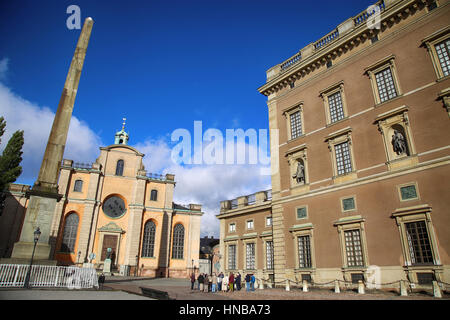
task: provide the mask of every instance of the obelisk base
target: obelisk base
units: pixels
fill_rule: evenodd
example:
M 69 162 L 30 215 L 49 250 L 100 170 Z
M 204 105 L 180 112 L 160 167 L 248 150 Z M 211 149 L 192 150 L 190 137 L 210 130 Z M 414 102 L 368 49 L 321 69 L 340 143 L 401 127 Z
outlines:
M 36 194 L 31 194 L 25 218 L 23 225 L 19 242 L 15 243 L 11 257 L 17 259 L 31 259 L 34 246 L 34 233 L 39 226 L 41 234 L 37 243 L 34 255 L 34 261 L 41 260 L 48 260 L 52 259 L 51 254 L 50 233 L 51 229 L 51 225 L 53 218 L 57 201 L 59 200 L 56 193 L 53 198 L 48 195 L 41 196 Z

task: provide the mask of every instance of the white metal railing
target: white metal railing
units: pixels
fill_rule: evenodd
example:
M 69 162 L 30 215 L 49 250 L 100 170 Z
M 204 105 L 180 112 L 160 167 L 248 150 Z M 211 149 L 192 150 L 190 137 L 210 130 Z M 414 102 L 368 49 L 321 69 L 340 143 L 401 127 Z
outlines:
M 81 289 L 98 287 L 98 280 L 96 270 L 92 268 L 66 267 L 59 266 L 33 265 L 31 270 L 29 283 L 31 287 L 53 287 L 60 288 L 65 287 L 71 289 Z M 6 264 L 0 264 L 0 287 L 23 287 L 24 285 L 26 276 L 29 269 L 29 265 Z

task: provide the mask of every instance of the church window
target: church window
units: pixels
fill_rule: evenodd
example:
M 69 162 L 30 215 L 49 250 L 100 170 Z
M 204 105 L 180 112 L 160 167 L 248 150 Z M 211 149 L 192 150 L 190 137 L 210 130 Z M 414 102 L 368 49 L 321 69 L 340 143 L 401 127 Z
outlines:
M 157 190 L 153 190 L 155 189 L 151 190 L 150 199 L 152 201 L 157 201 Z
M 116 170 L 116 176 L 123 176 L 124 165 L 124 161 L 123 160 L 119 160 L 117 161 Z
M 74 251 L 79 221 L 78 215 L 75 213 L 70 213 L 70 214 L 66 216 L 64 228 L 63 233 L 63 237 L 60 252 L 73 253 Z
M 184 228 L 182 224 L 178 224 L 174 226 L 173 237 L 172 259 L 183 259 L 184 243 Z
M 75 182 L 73 191 L 78 192 L 82 192 L 83 181 L 81 180 L 76 180 Z
M 148 221 L 145 225 L 144 229 L 144 233 L 142 245 L 142 257 L 154 257 L 155 234 L 156 230 L 156 226 L 154 222 L 152 221 Z

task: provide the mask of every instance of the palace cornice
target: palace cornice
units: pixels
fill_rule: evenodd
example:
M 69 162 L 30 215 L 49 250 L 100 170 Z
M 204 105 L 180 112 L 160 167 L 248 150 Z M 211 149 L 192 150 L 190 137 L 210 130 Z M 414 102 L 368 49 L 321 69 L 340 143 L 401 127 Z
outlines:
M 216 215 L 216 218 L 221 219 L 237 216 L 256 212 L 254 211 L 259 211 L 267 209 L 271 209 L 271 200 L 264 202 L 264 204 L 256 205 L 251 205 L 234 209 L 223 211 L 220 214 Z
M 287 86 L 292 82 L 301 78 L 323 65 L 330 59 L 347 51 L 364 40 L 365 41 L 376 34 L 378 32 L 369 28 L 366 23 L 360 23 L 351 30 L 344 33 L 328 43 L 316 49 L 312 48 L 313 52 L 300 58 L 290 67 L 284 72 L 280 70 L 277 75 L 270 79 L 262 86 L 257 89 L 263 95 L 268 96 Z M 419 5 L 423 7 L 425 0 L 400 0 L 385 9 L 381 13 L 380 22 L 383 27 L 387 27 L 389 23 L 395 22 L 410 14 L 411 11 L 419 9 Z M 308 46 L 299 51 L 312 51 Z M 270 69 L 277 67 L 280 68 L 283 62 Z M 300 53 L 290 58 L 291 60 Z

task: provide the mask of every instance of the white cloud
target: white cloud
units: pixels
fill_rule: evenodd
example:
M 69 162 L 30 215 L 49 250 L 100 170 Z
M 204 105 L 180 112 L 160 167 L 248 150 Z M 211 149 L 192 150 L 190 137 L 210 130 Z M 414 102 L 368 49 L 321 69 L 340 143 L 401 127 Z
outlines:
M 143 143 L 135 145 L 134 147 L 145 154 L 144 163 L 147 172 L 158 173 L 170 173 L 175 175 L 176 185 L 174 195 L 174 202 L 179 204 L 186 205 L 190 203 L 201 204 L 204 214 L 201 220 L 201 235 L 215 236 L 219 237 L 219 221 L 215 216 L 220 213 L 220 201 L 227 200 L 259 191 L 270 189 L 270 176 L 265 176 L 260 174 L 260 170 L 263 166 L 258 164 L 252 165 L 245 164 L 243 165 L 206 164 L 196 165 L 180 165 L 172 161 L 171 156 L 171 146 L 163 139 L 157 140 L 148 140 Z M 247 151 L 248 152 L 249 147 L 246 143 Z
M 37 176 L 42 160 L 48 138 L 55 114 L 47 107 L 42 107 L 30 102 L 15 94 L 11 90 L 0 83 L 0 115 L 4 117 L 6 121 L 6 130 L 0 148 L 2 151 L 12 134 L 17 130 L 24 130 L 23 160 L 21 164 L 23 168 L 23 173 L 16 182 L 20 183 L 33 184 Z M 71 159 L 81 162 L 93 162 L 99 155 L 100 138 L 89 128 L 87 124 L 72 116 L 65 151 L 64 158 Z

